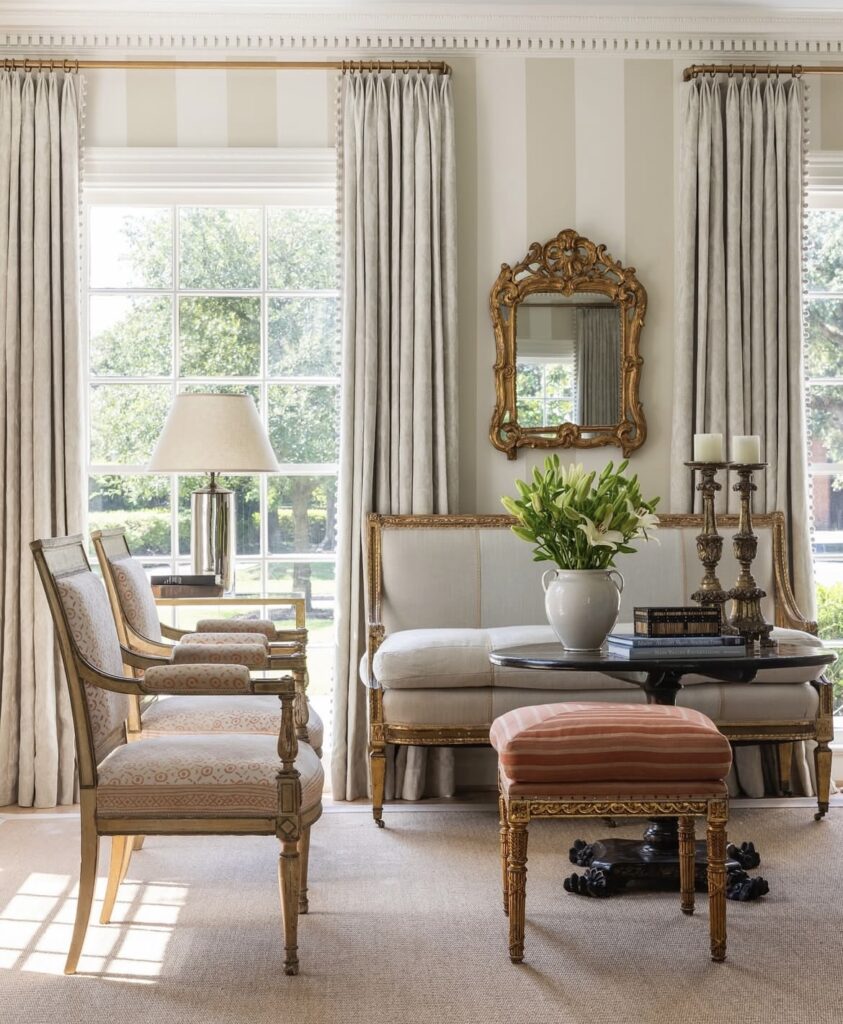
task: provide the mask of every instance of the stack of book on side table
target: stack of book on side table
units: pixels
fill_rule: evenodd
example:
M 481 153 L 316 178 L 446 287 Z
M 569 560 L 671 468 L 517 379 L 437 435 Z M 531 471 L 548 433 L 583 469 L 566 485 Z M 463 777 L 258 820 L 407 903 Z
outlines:
M 722 636 L 720 609 L 695 606 L 685 607 L 643 607 L 634 609 L 634 634 L 613 633 L 608 636 L 608 651 L 614 655 L 631 659 L 664 658 L 710 658 L 739 656 L 745 653 L 746 646 L 742 636 Z
M 742 636 L 694 636 L 648 637 L 629 634 L 610 634 L 608 638 L 608 653 L 631 659 L 648 659 L 655 656 L 661 658 L 710 658 L 739 656 L 745 653 L 746 646 Z
M 224 592 L 223 586 L 215 575 L 178 575 L 153 575 L 150 579 L 153 595 L 158 598 L 209 598 L 222 596 Z

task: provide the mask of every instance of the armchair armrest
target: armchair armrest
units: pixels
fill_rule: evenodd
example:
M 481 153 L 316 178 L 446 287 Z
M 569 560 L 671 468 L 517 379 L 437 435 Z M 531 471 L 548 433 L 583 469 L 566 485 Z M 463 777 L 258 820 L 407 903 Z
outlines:
M 382 644 L 385 636 L 385 628 L 382 623 L 374 621 L 370 621 L 368 625 L 367 656 L 367 672 L 368 678 L 367 685 L 369 689 L 380 689 L 380 685 L 374 675 L 373 666 L 374 655 Z
M 77 661 L 80 679 L 84 682 L 105 690 L 141 697 L 153 694 L 183 694 L 187 692 L 183 686 L 177 689 L 165 686 L 160 674 L 156 690 L 149 690 L 145 678 L 139 680 L 124 676 L 117 676 L 103 672 L 82 658 Z M 296 686 L 294 678 L 290 675 L 255 678 L 249 677 L 249 688 L 240 692 L 251 694 L 270 694 L 280 696 L 283 704 L 289 704 L 292 713 L 293 704 L 296 698 Z M 195 688 L 188 691 L 195 695 L 214 695 L 221 692 L 217 689 L 202 689 Z M 218 671 L 223 668 L 242 668 L 242 666 L 220 665 L 207 665 L 203 666 Z M 156 666 L 157 669 L 171 669 L 177 666 Z M 184 666 L 192 671 L 199 667 L 195 665 Z
M 205 633 L 194 633 L 186 635 L 180 642 L 181 644 L 224 645 L 232 644 L 237 645 L 259 645 L 265 649 L 269 649 L 269 642 L 264 634 L 240 632 L 209 632 Z
M 171 693 L 192 693 L 247 694 L 252 692 L 252 684 L 249 669 L 243 665 L 225 664 L 185 664 L 152 667 L 146 670 L 141 684 L 144 691 L 151 694 Z
M 258 634 L 270 641 L 276 638 L 276 631 L 275 624 L 269 619 L 218 618 L 200 619 L 196 625 L 196 633 L 243 633 Z
M 240 665 L 250 669 L 265 669 L 269 667 L 269 659 L 266 646 L 260 643 L 250 644 L 222 644 L 178 643 L 173 648 L 172 661 L 173 665 L 186 664 L 219 664 Z

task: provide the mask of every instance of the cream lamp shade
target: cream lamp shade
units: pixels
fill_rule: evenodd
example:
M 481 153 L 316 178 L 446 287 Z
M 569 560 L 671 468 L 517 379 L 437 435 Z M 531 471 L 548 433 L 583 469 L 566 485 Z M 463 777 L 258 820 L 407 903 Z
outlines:
M 171 407 L 161 434 L 147 467 L 151 472 L 228 472 L 232 473 L 279 472 L 278 464 L 254 402 L 250 396 L 198 393 L 177 395 Z

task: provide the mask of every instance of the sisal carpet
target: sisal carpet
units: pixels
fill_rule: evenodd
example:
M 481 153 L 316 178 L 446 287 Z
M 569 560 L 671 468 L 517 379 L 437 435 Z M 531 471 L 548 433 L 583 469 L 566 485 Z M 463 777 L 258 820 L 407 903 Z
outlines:
M 5 1024 L 94 1024 L 129 1019 L 154 1024 L 299 1024 L 412 1024 L 416 1022 L 565 1024 L 596 1019 L 621 1024 L 723 1024 L 831 1024 L 842 1019 L 834 969 L 843 930 L 843 810 L 816 825 L 808 809 L 734 811 L 729 836 L 756 841 L 773 892 L 758 904 L 728 904 L 729 960 L 717 966 L 707 957 L 707 906 L 702 895 L 694 918 L 683 917 L 672 894 L 633 893 L 601 902 L 567 895 L 561 889 L 572 839 L 605 834 L 603 823 L 538 823 L 531 828 L 525 965 L 509 964 L 499 893 L 497 822 L 494 809 L 397 811 L 387 808 L 387 830 L 377 831 L 367 813 L 329 811 L 313 829 L 309 915 L 300 921 L 301 976 L 287 979 L 281 972 L 275 841 L 264 838 L 151 838 L 133 859 L 112 926 L 91 925 L 77 977 L 61 975 L 73 914 L 78 851 L 78 819 L 9 817 L 0 824 L 0 1023 Z M 625 826 L 617 835 L 634 835 L 640 830 Z M 105 842 L 100 872 L 108 867 Z

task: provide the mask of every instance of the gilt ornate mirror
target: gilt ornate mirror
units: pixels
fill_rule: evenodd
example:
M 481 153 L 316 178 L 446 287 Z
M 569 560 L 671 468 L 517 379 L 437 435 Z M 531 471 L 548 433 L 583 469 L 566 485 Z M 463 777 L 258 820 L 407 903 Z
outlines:
M 520 447 L 533 448 L 619 446 L 626 456 L 646 440 L 646 425 L 639 397 L 639 379 L 643 361 L 638 352 L 648 297 L 633 268 L 624 268 L 607 253 L 605 245 L 598 245 L 569 228 L 544 244 L 533 243 L 523 260 L 514 266 L 504 264 L 489 296 L 496 343 L 495 381 L 496 403 L 489 434 L 493 445 L 514 460 Z

